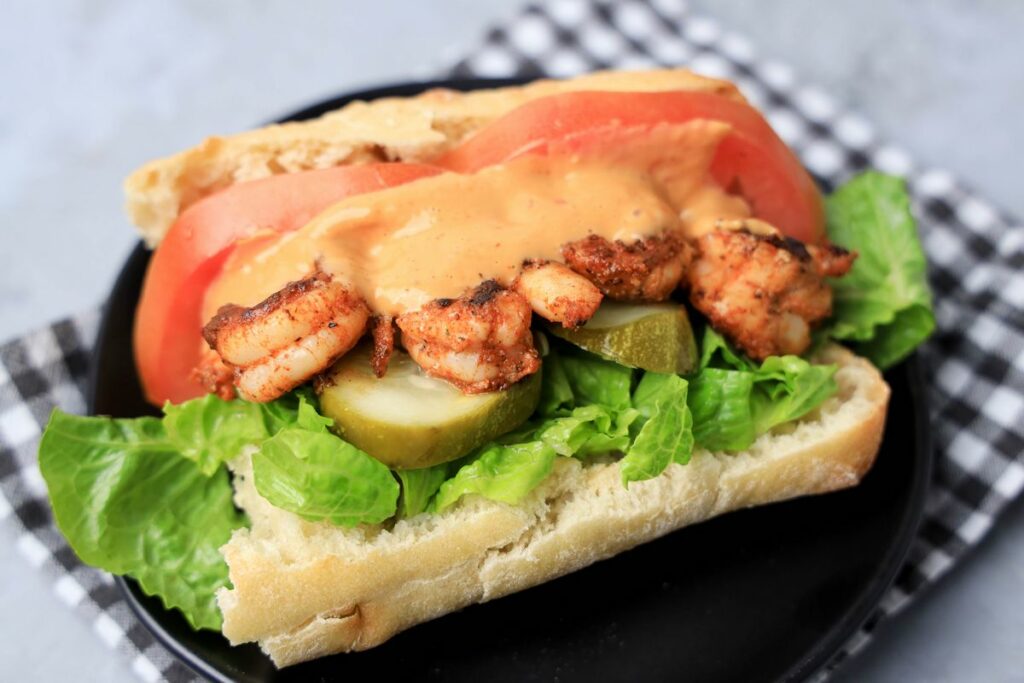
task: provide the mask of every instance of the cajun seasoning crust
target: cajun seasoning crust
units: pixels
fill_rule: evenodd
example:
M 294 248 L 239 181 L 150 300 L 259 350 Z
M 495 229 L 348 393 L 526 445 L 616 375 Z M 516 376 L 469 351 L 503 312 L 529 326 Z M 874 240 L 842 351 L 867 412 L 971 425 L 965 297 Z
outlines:
M 695 242 L 699 254 L 687 274 L 691 303 L 719 330 L 753 359 L 762 360 L 769 356 L 803 352 L 810 342 L 810 329 L 831 314 L 832 292 L 824 277 L 838 277 L 849 270 L 857 255 L 837 247 L 820 247 L 773 235 L 755 234 L 745 230 L 721 230 L 705 234 Z
M 222 348 L 230 336 L 249 337 L 254 333 L 248 328 L 252 323 L 267 322 L 273 316 L 283 317 L 296 326 L 308 327 L 314 330 L 321 327 L 332 325 L 332 318 L 346 315 L 357 309 L 366 309 L 365 304 L 357 297 L 346 293 L 343 288 L 336 286 L 330 295 L 325 291 L 332 286 L 333 278 L 328 274 L 318 271 L 308 278 L 287 283 L 283 288 L 252 307 L 247 308 L 233 304 L 226 304 L 220 307 L 217 313 L 203 328 L 203 337 L 211 348 Z M 307 296 L 311 293 L 324 291 L 325 295 L 314 300 Z M 233 354 L 228 350 L 223 356 L 230 363 Z
M 243 399 L 260 402 L 270 400 L 297 386 L 347 352 L 365 333 L 370 311 L 365 303 L 344 285 L 318 270 L 311 277 L 289 283 L 279 291 L 249 309 L 231 304 L 222 306 L 212 320 L 203 329 L 203 337 L 226 365 L 234 370 L 234 383 Z
M 480 393 L 503 390 L 539 369 L 541 360 L 533 345 L 530 329 L 531 313 L 528 303 L 493 280 L 486 280 L 457 299 L 435 299 L 418 311 L 401 316 L 397 321 L 402 337 L 403 346 L 426 373 L 449 381 L 466 393 Z M 445 370 L 445 365 L 437 360 L 445 360 L 451 356 L 473 357 L 472 366 L 496 369 L 493 374 L 477 377 L 455 376 Z
M 660 235 L 653 235 L 627 244 L 620 240 L 611 241 L 599 235 L 592 235 L 562 246 L 562 255 L 568 266 L 595 284 L 606 295 L 619 301 L 662 301 L 667 299 L 676 288 L 678 277 L 672 279 L 671 274 L 683 272 L 689 262 L 691 251 L 681 236 L 674 232 L 666 232 Z

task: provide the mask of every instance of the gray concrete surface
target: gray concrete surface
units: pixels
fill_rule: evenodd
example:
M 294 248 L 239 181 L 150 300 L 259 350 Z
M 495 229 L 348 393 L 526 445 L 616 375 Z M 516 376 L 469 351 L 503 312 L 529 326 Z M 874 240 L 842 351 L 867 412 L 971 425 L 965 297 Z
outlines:
M 120 179 L 141 161 L 181 149 L 211 132 L 238 130 L 315 99 L 351 87 L 422 76 L 472 44 L 490 22 L 508 14 L 519 1 L 436 0 L 428 4 L 383 0 L 372 3 L 254 1 L 151 3 L 110 0 L 92 2 L 16 0 L 7 5 L 0 32 L 0 338 L 6 338 L 100 302 L 134 239 L 120 211 Z M 718 0 L 692 4 L 749 37 L 764 55 L 778 57 L 795 66 L 801 78 L 819 84 L 872 119 L 885 137 L 909 149 L 918 160 L 948 168 L 1001 206 L 1024 216 L 1017 156 L 1024 138 L 1024 54 L 1019 37 L 1024 29 L 1024 3 L 994 0 L 908 0 L 904 1 Z M 880 629 L 876 642 L 842 671 L 840 681 L 1024 681 L 1024 504 L 1017 504 L 978 551 L 929 594 Z M 12 548 L 9 533 L 0 534 L 0 679 L 14 680 L 130 681 L 135 676 L 89 629 L 61 606 L 46 584 Z

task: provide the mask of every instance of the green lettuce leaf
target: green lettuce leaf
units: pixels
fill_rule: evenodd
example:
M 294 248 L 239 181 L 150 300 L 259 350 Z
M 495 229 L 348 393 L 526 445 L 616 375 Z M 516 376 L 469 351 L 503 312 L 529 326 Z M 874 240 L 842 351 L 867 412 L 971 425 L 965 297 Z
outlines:
M 549 349 L 543 360 L 541 394 L 536 413 L 546 417 L 560 414 L 565 410 L 571 408 L 574 402 L 574 393 L 562 361 L 561 354 Z
M 752 411 L 752 398 L 755 374 L 751 372 L 707 367 L 691 379 L 688 397 L 688 405 L 692 414 L 694 439 L 701 446 L 712 451 L 741 451 L 753 443 L 757 436 Z
M 232 504 L 232 491 L 226 470 L 218 469 L 209 474 L 202 470 L 198 461 L 209 462 L 205 456 L 193 459 L 183 457 L 171 440 L 161 420 L 155 418 L 119 419 L 74 416 L 55 410 L 40 443 L 39 464 L 49 490 L 57 524 L 78 556 L 86 563 L 116 574 L 132 575 L 148 595 L 159 595 L 166 607 L 179 609 L 194 628 L 220 629 L 221 617 L 214 598 L 217 589 L 228 584 L 228 568 L 218 550 L 229 538 L 233 530 L 246 523 Z M 192 418 L 182 418 L 183 424 L 191 424 Z
M 755 376 L 756 389 L 753 394 L 752 410 L 755 434 L 761 434 L 778 425 L 800 418 L 818 406 L 839 389 L 833 377 L 838 369 L 836 365 L 814 365 L 803 359 L 792 355 L 769 357 L 764 361 Z
M 626 408 L 613 412 L 611 422 L 595 421 L 595 430 L 573 455 L 581 458 L 596 454 L 615 452 L 625 452 L 635 436 L 634 428 L 639 429 L 639 424 L 642 420 L 640 412 L 634 408 Z M 585 410 L 585 408 L 578 408 L 574 413 Z
M 330 420 L 320 415 L 311 391 L 298 391 L 265 405 L 236 400 L 228 401 L 209 395 L 176 405 L 166 404 L 163 418 L 118 419 L 73 416 L 55 410 L 40 445 L 40 463 L 58 523 L 72 547 L 85 562 L 111 572 L 133 576 L 147 593 L 160 596 L 166 606 L 181 610 L 193 627 L 219 629 L 221 618 L 214 599 L 215 589 L 227 584 L 227 565 L 217 550 L 246 519 L 233 507 L 230 480 L 224 464 L 248 445 L 258 445 L 285 428 L 326 435 Z
M 176 405 L 168 402 L 163 409 L 165 415 L 163 422 L 168 440 L 182 455 L 196 463 L 205 475 L 211 475 L 220 468 L 223 463 L 236 456 L 244 445 L 259 442 L 270 435 L 264 419 L 263 405 L 239 400 L 226 401 L 211 394 Z
M 517 444 L 492 444 L 480 450 L 449 479 L 442 484 L 434 502 L 435 510 L 439 512 L 446 509 L 468 494 L 478 494 L 490 499 L 511 504 L 518 503 L 550 474 L 557 454 L 553 448 L 542 440 Z
M 603 406 L 611 410 L 617 410 L 630 408 L 633 371 L 629 368 L 601 358 L 595 355 L 574 349 L 568 349 L 560 353 L 560 363 L 574 397 L 575 405 L 580 406 L 591 404 Z M 552 353 L 545 359 L 546 363 L 555 353 L 552 345 Z
M 318 408 L 318 402 L 311 392 L 296 392 L 297 403 L 294 426 L 299 429 L 320 433 L 327 433 L 334 423 L 333 419 L 327 417 L 320 414 Z
M 853 342 L 854 350 L 870 359 L 883 370 L 900 361 L 933 332 L 935 323 L 926 274 L 926 260 L 909 206 L 909 197 L 902 179 L 869 171 L 851 180 L 826 199 L 829 238 L 835 243 L 858 252 L 859 256 L 848 274 L 832 282 L 834 294 L 834 314 L 829 334 L 834 338 Z
M 352 445 L 331 434 L 288 427 L 262 443 L 252 459 L 254 484 L 258 492 L 272 504 L 310 521 L 326 520 L 338 526 L 352 526 L 363 523 L 378 523 L 395 515 L 400 486 L 387 467 Z
M 757 365 L 747 357 L 735 351 L 722 335 L 716 331 L 708 324 L 704 330 L 701 341 L 701 355 L 698 368 L 716 367 L 736 370 L 751 371 L 756 370 Z
M 532 438 L 539 439 L 553 448 L 558 455 L 583 457 L 596 453 L 623 450 L 629 445 L 629 423 L 635 415 L 634 411 L 624 411 L 617 414 L 602 406 L 591 404 L 573 409 L 568 416 L 548 419 L 536 427 Z
M 633 402 L 639 415 L 646 418 L 635 439 L 620 462 L 620 467 L 623 484 L 652 478 L 659 475 L 673 461 L 682 464 L 689 462 L 693 449 L 692 417 L 687 406 L 687 382 L 679 376 L 647 372 L 642 377 L 633 396 Z
M 394 472 L 401 482 L 401 495 L 400 504 L 402 516 L 407 518 L 412 517 L 429 509 L 431 500 L 448 476 L 449 463 L 443 463 L 432 467 L 410 470 L 398 470 Z
M 816 365 L 796 356 L 771 356 L 759 365 L 736 352 L 720 334 L 707 326 L 702 339 L 701 369 L 692 377 L 688 403 L 693 416 L 693 431 L 696 442 L 711 451 L 740 451 L 750 446 L 758 436 L 781 424 L 800 418 L 817 407 L 838 390 L 834 377 L 837 367 L 833 365 Z
M 324 416 L 319 413 L 319 402 L 312 390 L 307 387 L 302 387 L 271 402 L 260 404 L 247 404 L 259 406 L 262 411 L 267 437 L 271 436 L 285 428 L 294 427 L 316 432 L 326 432 L 333 424 L 333 420 Z M 231 403 L 246 403 L 237 400 Z
M 225 400 L 211 394 L 175 405 L 168 402 L 163 408 L 164 415 L 163 424 L 169 441 L 185 457 L 197 463 L 204 474 L 211 475 L 224 463 L 238 455 L 244 445 L 258 444 L 285 428 L 296 428 L 325 434 L 334 421 L 318 413 L 317 400 L 309 390 L 299 390 L 268 403 L 254 403 L 241 400 Z

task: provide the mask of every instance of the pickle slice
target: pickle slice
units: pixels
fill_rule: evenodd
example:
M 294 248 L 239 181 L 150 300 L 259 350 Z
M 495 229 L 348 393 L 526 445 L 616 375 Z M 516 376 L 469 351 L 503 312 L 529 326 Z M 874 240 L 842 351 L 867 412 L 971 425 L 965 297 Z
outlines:
M 554 325 L 548 327 L 551 333 L 586 350 L 626 366 L 664 373 L 688 374 L 697 366 L 697 347 L 685 307 L 677 304 L 633 304 L 605 301 L 590 320 L 581 328 L 573 330 Z
M 540 373 L 535 373 L 504 391 L 467 395 L 444 381 L 427 376 L 407 354 L 396 349 L 384 377 L 377 378 L 370 367 L 369 348 L 360 347 L 345 355 L 330 371 L 321 391 L 321 412 L 334 420 L 336 430 L 343 438 L 393 469 L 412 469 L 426 467 L 455 459 L 523 423 L 535 410 L 540 394 Z

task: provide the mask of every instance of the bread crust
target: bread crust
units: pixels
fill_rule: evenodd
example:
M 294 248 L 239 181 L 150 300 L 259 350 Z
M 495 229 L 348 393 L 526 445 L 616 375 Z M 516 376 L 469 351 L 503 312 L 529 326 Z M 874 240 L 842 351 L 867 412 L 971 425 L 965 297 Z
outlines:
M 330 654 L 374 647 L 405 628 L 475 603 L 488 601 L 561 576 L 677 529 L 732 510 L 854 486 L 870 468 L 880 445 L 890 390 L 877 370 L 866 361 L 835 345 L 825 350 L 819 360 L 838 364 L 838 395 L 785 431 L 763 435 L 745 454 L 716 454 L 699 450 L 687 466 L 672 465 L 661 476 L 623 488 L 616 462 L 582 464 L 574 459 L 560 458 L 552 476 L 518 507 L 473 497 L 440 515 L 424 515 L 397 523 L 392 529 L 374 528 L 347 530 L 304 522 L 289 513 L 272 508 L 252 489 L 244 456 L 236 465 L 237 502 L 249 512 L 253 528 L 239 530 L 224 548 L 234 589 L 223 589 L 217 597 L 225 618 L 223 631 L 232 643 L 257 641 L 279 667 Z
M 463 93 L 436 88 L 413 97 L 358 101 L 312 120 L 270 126 L 233 135 L 210 137 L 192 149 L 145 164 L 125 179 L 126 211 L 149 246 L 156 246 L 179 213 L 199 199 L 231 184 L 281 173 L 376 161 L 426 161 L 453 145 L 475 129 L 531 99 L 562 92 L 585 90 L 626 91 L 656 91 L 679 90 L 714 92 L 742 101 L 742 96 L 732 83 L 700 76 L 681 68 L 638 72 L 618 71 L 597 72 L 567 81 L 543 80 L 520 86 Z

